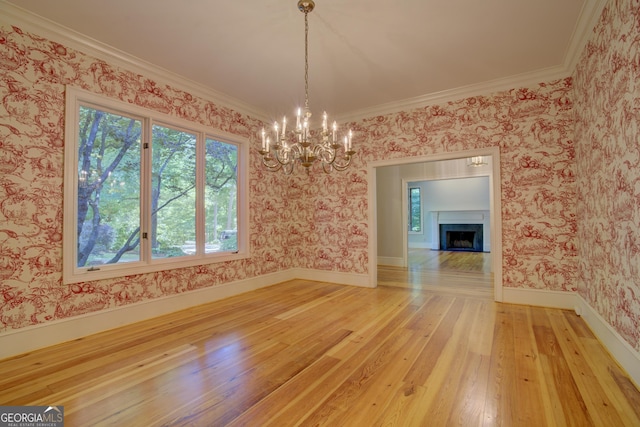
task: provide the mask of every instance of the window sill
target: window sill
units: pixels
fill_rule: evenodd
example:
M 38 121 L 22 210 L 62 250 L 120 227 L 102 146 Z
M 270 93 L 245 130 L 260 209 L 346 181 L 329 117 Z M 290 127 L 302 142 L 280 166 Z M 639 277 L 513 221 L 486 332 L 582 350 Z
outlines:
M 138 262 L 127 265 L 108 265 L 96 266 L 94 270 L 82 269 L 78 271 L 63 272 L 63 284 L 66 285 L 108 279 L 138 275 L 203 265 L 215 264 L 249 258 L 249 252 L 233 252 L 186 259 L 175 258 L 175 260 L 163 259 L 149 263 Z

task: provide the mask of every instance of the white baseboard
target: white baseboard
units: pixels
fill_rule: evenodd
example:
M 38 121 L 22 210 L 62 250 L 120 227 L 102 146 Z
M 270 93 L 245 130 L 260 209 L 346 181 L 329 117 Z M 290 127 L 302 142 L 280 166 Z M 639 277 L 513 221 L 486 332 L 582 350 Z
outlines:
M 639 390 L 640 388 L 640 353 L 633 348 L 619 333 L 614 330 L 608 322 L 579 295 L 576 294 L 576 304 L 575 309 L 577 314 L 581 316 L 598 339 L 626 372 Z
M 297 268 L 292 270 L 292 273 L 296 278 L 314 281 L 320 281 L 340 284 L 352 286 L 375 288 L 377 284 L 374 280 L 373 284 L 369 275 L 365 274 L 344 273 L 340 272 L 327 271 L 310 269 Z
M 377 263 L 378 265 L 382 265 L 400 267 L 404 267 L 404 259 L 401 257 L 388 257 L 378 256 L 377 259 Z
M 292 269 L 275 273 L 160 298 L 86 314 L 10 331 L 0 333 L 0 359 L 6 358 L 79 338 L 129 324 L 247 292 L 297 278 L 319 281 L 324 281 L 355 286 L 371 287 L 369 275 L 330 272 L 304 269 Z
M 574 292 L 564 292 L 541 290 L 512 288 L 504 287 L 503 292 L 503 302 L 509 303 L 575 310 L 576 314 L 582 317 L 598 339 L 626 372 L 637 388 L 640 388 L 640 354 L 615 331 L 580 295 Z
M 577 303 L 577 294 L 573 292 L 554 291 L 533 289 L 503 287 L 503 298 L 502 302 L 507 303 L 555 308 L 568 309 L 574 309 Z
M 411 249 L 431 249 L 432 245 L 431 242 L 409 242 L 408 244 L 408 248 Z

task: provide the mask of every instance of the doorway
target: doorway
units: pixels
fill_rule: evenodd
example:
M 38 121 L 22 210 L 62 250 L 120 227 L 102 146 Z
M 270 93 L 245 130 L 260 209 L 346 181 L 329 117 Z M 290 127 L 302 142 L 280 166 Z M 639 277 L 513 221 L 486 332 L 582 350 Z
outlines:
M 408 215 L 394 214 L 400 220 L 390 220 L 384 211 L 402 206 L 408 201 L 401 182 L 421 177 L 415 171 L 422 171 L 427 175 L 436 176 L 440 179 L 451 179 L 475 175 L 470 173 L 465 159 L 475 156 L 487 156 L 491 161 L 485 173 L 489 178 L 490 232 L 487 237 L 491 242 L 491 257 L 490 261 L 493 285 L 493 297 L 495 301 L 502 301 L 502 231 L 500 189 L 500 155 L 498 146 L 485 149 L 451 153 L 446 153 L 430 156 L 388 160 L 373 162 L 368 166 L 369 180 L 369 211 L 369 228 L 372 232 L 369 242 L 369 262 L 370 280 L 374 286 L 379 282 L 378 271 L 378 259 L 383 259 L 387 265 L 392 264 L 396 267 L 407 267 L 407 237 Z M 385 195 L 384 203 L 379 198 L 381 193 Z M 409 176 L 401 176 L 408 170 Z M 392 200 L 386 200 L 389 195 Z M 399 262 L 398 258 L 404 261 Z

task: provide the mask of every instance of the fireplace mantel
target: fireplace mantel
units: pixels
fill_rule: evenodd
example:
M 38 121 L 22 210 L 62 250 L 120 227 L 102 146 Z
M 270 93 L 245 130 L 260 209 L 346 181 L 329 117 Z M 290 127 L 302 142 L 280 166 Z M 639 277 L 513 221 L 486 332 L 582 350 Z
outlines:
M 462 211 L 434 211 L 430 212 L 432 221 L 431 228 L 432 234 L 432 249 L 436 250 L 440 249 L 440 224 L 482 224 L 483 228 L 483 252 L 490 252 L 491 247 L 490 234 L 490 211 L 486 210 L 466 210 Z

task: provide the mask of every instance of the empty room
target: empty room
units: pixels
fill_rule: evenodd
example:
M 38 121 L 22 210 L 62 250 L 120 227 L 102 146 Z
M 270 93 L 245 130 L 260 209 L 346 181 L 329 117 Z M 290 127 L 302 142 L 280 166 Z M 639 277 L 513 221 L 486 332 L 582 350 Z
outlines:
M 135 426 L 566 426 L 640 426 L 640 9 L 636 0 L 509 1 L 277 0 L 260 2 L 135 0 L 0 0 L 0 425 Z

